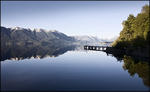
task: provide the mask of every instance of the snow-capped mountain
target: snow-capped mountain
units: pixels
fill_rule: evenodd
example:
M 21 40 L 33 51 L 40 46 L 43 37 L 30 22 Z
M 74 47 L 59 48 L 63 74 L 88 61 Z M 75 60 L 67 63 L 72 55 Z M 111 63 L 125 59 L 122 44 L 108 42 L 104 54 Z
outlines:
M 34 29 L 32 30 L 28 28 L 29 29 L 23 28 L 18 27 L 10 28 L 1 27 L 1 43 L 4 45 L 12 44 L 23 45 L 27 45 L 28 43 L 32 44 L 31 43 L 35 45 L 45 45 L 45 46 L 49 45 L 53 46 L 52 45 L 62 46 L 61 45 L 67 46 L 65 45 L 100 45 L 101 42 L 109 41 L 111 40 L 101 39 L 100 38 L 93 36 L 67 36 L 67 35 L 56 30 L 52 30 L 38 29 Z

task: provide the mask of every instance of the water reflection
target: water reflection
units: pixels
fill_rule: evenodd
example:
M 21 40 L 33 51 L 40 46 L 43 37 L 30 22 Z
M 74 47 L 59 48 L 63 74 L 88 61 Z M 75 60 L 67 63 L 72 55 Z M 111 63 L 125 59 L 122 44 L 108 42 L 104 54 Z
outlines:
M 117 60 L 118 61 L 123 62 L 123 69 L 127 71 L 129 71 L 127 72 L 131 75 L 130 76 L 134 77 L 135 74 L 138 74 L 139 77 L 142 78 L 144 85 L 150 87 L 150 64 L 149 59 L 141 57 L 129 56 L 119 53 L 111 54 L 107 53 L 107 55 L 111 56 L 110 55 L 116 58 Z
M 20 60 L 28 58 L 37 58 L 52 57 L 56 57 L 60 55 L 65 53 L 66 52 L 70 50 L 74 50 L 75 48 L 75 46 L 67 46 L 61 47 L 57 46 L 57 47 L 52 46 L 54 47 L 39 46 L 18 46 L 14 45 L 16 46 L 9 46 L 1 48 L 1 61 L 3 61 L 7 59 L 16 60 Z
M 149 83 L 150 79 L 150 73 L 149 75 L 150 71 L 149 68 L 150 70 L 150 66 L 148 62 L 140 61 L 136 62 L 131 56 L 124 56 L 123 61 L 124 61 L 123 68 L 125 70 L 127 70 L 130 75 L 133 76 L 136 74 L 138 74 L 139 77 L 143 79 L 143 81 L 144 85 L 145 85 L 150 87 L 150 81 Z
M 76 77 L 76 78 L 80 78 L 84 76 L 84 73 L 88 79 L 86 80 L 85 78 L 81 79 L 81 82 L 86 81 L 91 79 L 92 81 L 90 82 L 93 82 L 94 81 L 90 78 L 88 77 L 92 76 L 93 79 L 97 79 L 96 81 L 100 80 L 104 80 L 106 76 L 102 79 L 99 77 L 98 77 L 100 73 L 99 72 L 104 69 L 103 68 L 98 66 L 98 67 L 95 65 L 103 65 L 102 62 L 98 62 L 101 61 L 106 61 L 103 63 L 107 63 L 109 59 L 104 59 L 109 57 L 101 55 L 102 56 L 99 56 L 101 52 L 100 51 L 96 57 L 94 53 L 93 53 L 87 56 L 85 56 L 90 53 L 84 53 L 85 55 L 79 57 L 77 53 L 77 55 L 79 59 L 74 59 L 76 58 L 76 54 L 72 54 L 71 59 L 67 61 L 66 57 L 67 58 L 69 58 L 69 56 L 63 57 L 63 60 L 66 62 L 63 62 L 64 68 L 61 68 L 62 75 L 59 73 L 57 74 L 66 77 L 59 77 L 58 80 L 68 78 L 75 78 L 69 75 L 72 77 L 67 77 L 68 76 L 67 74 L 71 73 L 73 76 L 73 73 L 75 73 L 74 76 L 78 75 L 80 77 Z M 7 59 L 16 59 L 18 60 L 28 58 L 43 58 L 48 56 L 52 57 L 56 57 L 60 55 L 65 53 L 70 50 L 74 50 L 78 49 L 74 46 L 55 47 L 43 46 L 28 46 L 24 47 L 18 46 L 9 46 L 7 47 L 1 48 L 1 61 L 3 61 Z M 123 64 L 122 68 L 126 71 L 128 71 L 129 75 L 135 77 L 133 76 L 137 74 L 140 78 L 142 78 L 144 85 L 150 87 L 150 85 L 149 78 L 150 78 L 149 74 L 150 70 L 149 69 L 150 67 L 149 60 L 147 60 L 143 58 L 123 55 L 122 53 L 113 54 L 105 53 L 109 56 L 115 57 L 119 62 L 123 62 Z M 47 68 L 44 68 L 45 69 L 49 69 L 44 71 L 45 75 L 49 74 L 49 73 L 55 73 L 55 71 L 52 71 L 50 72 L 50 70 L 56 70 L 57 73 L 59 69 L 59 67 L 56 68 L 54 67 L 49 63 L 47 63 Z M 105 74 L 111 75 L 119 74 L 121 78 L 125 77 L 120 75 L 119 69 L 115 70 L 115 72 L 111 72 L 113 73 L 111 74 L 108 72 L 107 73 L 107 69 L 109 66 L 113 66 L 110 62 L 104 66 Z M 72 68 L 74 67 L 78 67 L 81 65 L 81 68 L 77 69 L 83 73 L 80 74 L 76 73 L 76 68 Z M 39 80 L 42 75 L 43 80 L 40 81 L 46 80 L 51 78 L 44 78 L 43 79 L 43 75 L 39 73 L 44 73 L 42 72 L 38 72 L 37 75 L 39 74 Z M 62 72 L 62 69 L 66 69 L 66 65 L 68 69 L 69 68 L 66 75 L 65 75 L 66 71 L 66 70 Z M 95 73 L 94 78 L 93 78 L 92 74 L 89 73 L 90 70 L 92 72 L 90 73 Z M 36 69 L 39 69 L 42 71 L 43 68 L 39 68 Z M 75 61 L 70 62 L 73 58 Z M 40 67 L 42 67 L 42 64 L 39 64 Z M 93 61 L 98 61 L 95 63 L 93 63 Z M 59 76 L 55 76 L 53 79 L 57 78 L 55 78 Z M 103 87 L 104 85 L 107 89 L 107 86 L 103 84 Z M 114 79 L 110 79 L 110 81 L 114 80 L 115 78 Z M 73 84 L 75 83 L 71 83 L 71 81 L 70 80 L 70 84 Z M 81 62 L 83 60 L 86 63 Z M 25 69 L 27 67 L 23 65 Z M 86 72 L 83 72 L 84 68 Z M 30 79 L 32 80 L 37 79 L 33 77 L 35 79 Z M 89 66 L 92 67 L 93 68 L 89 68 Z M 78 50 L 81 50 L 79 47 Z M 58 61 L 61 59 L 58 58 L 56 59 L 59 59 Z M 89 57 L 93 57 L 92 59 Z M 91 65 L 88 66 L 88 63 L 89 64 Z M 36 70 L 35 68 L 35 71 L 33 72 L 36 72 Z M 96 69 L 92 71 L 92 69 Z M 104 75 L 100 75 L 101 77 Z M 64 82 L 62 82 L 62 86 Z M 25 74 L 27 77 L 28 75 Z M 95 84 L 96 85 L 92 87 L 94 87 L 97 85 Z M 92 62 L 92 63 L 90 62 L 91 60 Z M 73 64 L 73 65 L 71 64 L 72 62 Z M 54 65 L 57 66 L 57 65 L 58 64 Z M 33 69 L 29 70 L 32 71 L 32 70 Z M 20 76 L 22 76 L 21 73 Z M 13 77 L 11 76 L 10 76 L 11 78 Z M 84 82 L 83 85 L 85 85 Z M 111 85 L 112 87 L 114 86 L 112 85 Z M 41 63 L 43 62 L 38 62 Z M 81 63 L 82 63 L 84 64 L 80 64 Z M 116 67 L 115 65 L 115 67 L 114 70 Z M 14 68 L 10 69 L 11 70 Z M 100 83 L 103 81 L 99 82 Z M 70 53 L 69 55 L 71 55 Z M 18 66 L 17 64 L 16 66 Z M 7 77 L 9 77 L 8 75 Z M 84 56 L 86 57 L 83 57 Z M 99 58 L 100 57 L 102 58 Z M 80 60 L 81 58 L 81 61 Z M 103 60 L 100 60 L 101 59 Z M 52 67 L 49 67 L 50 66 Z M 8 68 L 9 70 L 9 67 Z M 53 69 L 50 69 L 51 68 Z M 99 69 L 101 70 L 98 70 Z M 30 73 L 29 75 L 30 76 Z M 53 74 L 50 74 L 51 75 Z

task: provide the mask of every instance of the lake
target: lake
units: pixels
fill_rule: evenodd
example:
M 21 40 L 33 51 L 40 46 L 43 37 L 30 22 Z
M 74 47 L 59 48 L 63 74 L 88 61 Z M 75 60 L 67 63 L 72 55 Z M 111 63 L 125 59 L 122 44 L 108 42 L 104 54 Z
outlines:
M 104 90 L 111 91 L 117 90 L 134 91 L 138 90 L 143 91 L 148 91 L 150 87 L 148 82 L 149 78 L 149 64 L 146 62 L 140 63 L 142 62 L 133 63 L 131 58 L 127 57 L 122 60 L 118 61 L 115 57 L 111 55 L 101 51 L 76 50 L 69 50 L 56 56 L 50 55 L 45 55 L 42 59 L 39 55 L 32 56 L 28 58 L 24 58 L 17 60 L 17 58 L 9 58 L 2 61 L 1 62 L 1 89 L 4 90 L 9 91 L 9 90 L 13 91 L 18 90 L 22 91 L 31 90 L 48 91 L 46 90 L 53 91 L 70 91 L 75 90 L 80 91 L 84 90 L 89 91 L 106 91 Z M 141 69 L 137 68 L 140 67 Z M 144 66 L 143 68 L 141 67 Z

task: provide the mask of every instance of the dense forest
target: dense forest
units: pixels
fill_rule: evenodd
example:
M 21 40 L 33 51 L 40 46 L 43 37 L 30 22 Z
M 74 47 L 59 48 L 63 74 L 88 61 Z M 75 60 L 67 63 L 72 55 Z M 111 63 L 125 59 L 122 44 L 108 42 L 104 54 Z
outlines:
M 123 28 L 123 29 L 120 33 L 120 35 L 116 41 L 113 41 L 115 42 L 111 45 L 115 48 L 124 49 L 129 50 L 130 48 L 130 52 L 132 49 L 132 51 L 138 49 L 142 49 L 143 47 L 143 51 L 149 50 L 150 35 L 150 31 L 149 27 L 150 23 L 149 12 L 149 5 L 144 5 L 140 13 L 135 17 L 134 15 L 130 14 L 127 19 L 128 20 L 126 20 L 122 22 Z

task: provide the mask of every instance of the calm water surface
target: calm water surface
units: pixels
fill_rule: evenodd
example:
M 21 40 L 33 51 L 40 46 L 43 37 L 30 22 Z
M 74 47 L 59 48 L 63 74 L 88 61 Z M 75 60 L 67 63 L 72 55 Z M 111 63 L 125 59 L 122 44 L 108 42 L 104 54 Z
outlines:
M 1 61 L 1 84 L 2 90 L 145 90 L 149 90 L 148 86 L 144 85 L 143 80 L 137 73 L 132 76 L 131 77 L 127 70 L 123 69 L 124 62 L 117 61 L 116 57 L 109 56 L 108 57 L 106 53 L 99 51 L 69 51 L 57 57 L 47 57 L 40 59 L 36 58 L 32 58 L 20 60 L 9 60 Z

